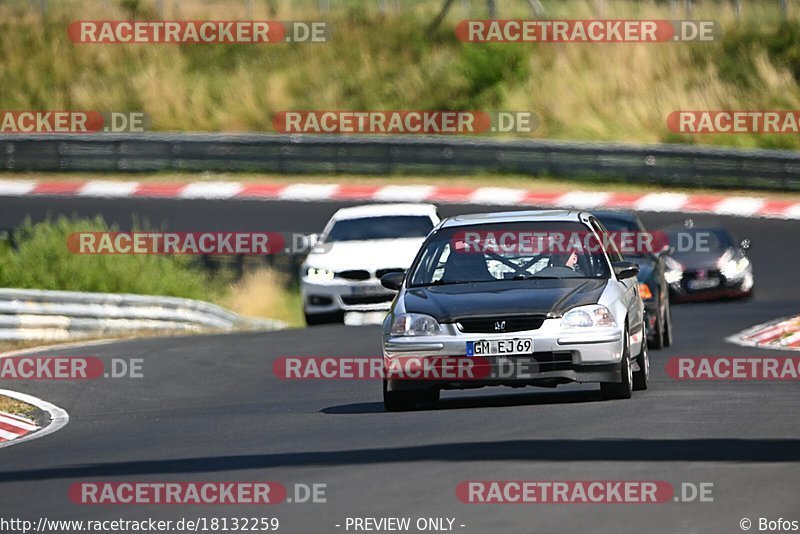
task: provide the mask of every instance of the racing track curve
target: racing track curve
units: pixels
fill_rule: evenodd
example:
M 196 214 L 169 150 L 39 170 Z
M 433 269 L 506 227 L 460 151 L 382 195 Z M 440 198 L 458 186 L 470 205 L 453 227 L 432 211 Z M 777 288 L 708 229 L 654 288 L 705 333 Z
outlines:
M 336 532 L 346 516 L 455 516 L 458 531 L 480 533 L 553 532 L 588 530 L 596 532 L 738 532 L 741 517 L 799 518 L 800 430 L 796 383 L 672 382 L 663 369 L 669 356 L 706 355 L 793 355 L 730 345 L 721 339 L 753 324 L 797 312 L 800 290 L 791 280 L 800 252 L 784 240 L 797 232 L 798 222 L 714 217 L 754 243 L 750 253 L 756 269 L 757 293 L 751 301 L 683 305 L 674 307 L 676 342 L 669 350 L 654 352 L 652 389 L 634 394 L 633 400 L 601 402 L 594 387 L 516 390 L 500 389 L 445 393 L 438 409 L 400 414 L 383 413 L 378 382 L 286 382 L 272 377 L 272 360 L 281 355 L 373 356 L 379 354 L 379 327 L 328 327 L 267 333 L 127 341 L 108 345 L 58 351 L 62 354 L 144 359 L 144 379 L 2 384 L 8 388 L 34 394 L 68 410 L 71 424 L 49 437 L 0 452 L 0 517 L 67 519 L 164 518 L 210 516 L 277 515 L 283 532 Z M 170 229 L 316 231 L 340 204 L 227 201 L 161 201 L 156 200 L 0 199 L 0 228 L 16 224 L 25 212 L 38 219 L 47 212 L 105 213 L 125 226 L 134 211 L 156 223 L 168 221 Z M 70 504 L 66 491 L 71 482 L 87 480 L 270 480 L 327 484 L 328 504 L 285 504 L 269 509 L 247 508 L 146 506 L 89 508 Z M 454 495 L 457 483 L 472 479 L 627 479 L 714 483 L 714 503 L 645 505 L 578 505 L 478 506 L 461 504 Z M 677 214 L 643 214 L 645 224 L 655 227 L 685 218 Z M 488 209 L 481 206 L 444 206 L 443 215 Z M 696 215 L 698 223 L 712 219 Z

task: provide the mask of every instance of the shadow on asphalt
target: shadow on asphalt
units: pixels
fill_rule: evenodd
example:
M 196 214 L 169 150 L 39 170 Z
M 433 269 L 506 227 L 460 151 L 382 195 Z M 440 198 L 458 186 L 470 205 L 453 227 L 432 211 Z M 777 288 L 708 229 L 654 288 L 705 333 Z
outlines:
M 473 396 L 454 398 L 445 398 L 434 404 L 420 405 L 423 411 L 433 411 L 459 409 L 492 408 L 512 407 L 516 406 L 562 404 L 592 402 L 603 401 L 598 390 L 582 390 L 580 391 L 570 391 L 526 393 L 513 393 L 501 395 L 483 396 Z M 320 410 L 321 413 L 338 415 L 347 414 L 369 414 L 385 412 L 382 402 L 371 402 L 367 403 L 356 403 L 327 407 Z
M 217 472 L 292 467 L 326 467 L 423 462 L 549 461 L 567 462 L 598 461 L 702 462 L 767 463 L 800 462 L 800 439 L 708 439 L 544 439 L 466 442 L 386 448 L 296 452 L 204 457 L 181 459 L 132 461 L 0 472 L 0 482 L 105 477 Z

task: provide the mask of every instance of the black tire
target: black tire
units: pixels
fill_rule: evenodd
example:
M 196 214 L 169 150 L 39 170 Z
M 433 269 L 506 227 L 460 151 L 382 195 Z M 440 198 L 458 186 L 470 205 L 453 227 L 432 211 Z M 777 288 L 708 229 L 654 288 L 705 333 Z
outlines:
M 633 390 L 648 390 L 650 371 L 650 364 L 648 352 L 648 343 L 644 340 L 642 341 L 640 354 L 637 358 L 637 362 L 640 370 L 633 373 Z
M 418 392 L 413 390 L 407 391 L 389 391 L 387 387 L 387 381 L 383 380 L 383 397 L 384 407 L 387 412 L 396 412 L 409 411 L 415 409 L 418 399 Z
M 344 312 L 334 312 L 318 314 L 309 314 L 304 312 L 305 321 L 308 326 L 314 326 L 333 323 L 344 323 Z
M 652 339 L 653 340 L 648 341 L 649 347 L 655 350 L 659 350 L 665 347 L 665 312 L 663 311 L 661 306 L 659 306 L 657 312 L 655 324 L 655 334 Z
M 628 399 L 632 397 L 633 377 L 632 368 L 630 358 L 630 338 L 628 329 L 626 324 L 624 335 L 624 344 L 622 358 L 620 363 L 621 369 L 621 382 L 605 382 L 601 383 L 601 394 L 604 399 Z

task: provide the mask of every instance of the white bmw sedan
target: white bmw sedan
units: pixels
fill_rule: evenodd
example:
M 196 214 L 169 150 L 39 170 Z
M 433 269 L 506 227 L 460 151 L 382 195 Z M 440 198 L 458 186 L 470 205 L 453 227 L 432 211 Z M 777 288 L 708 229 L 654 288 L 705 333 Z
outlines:
M 306 322 L 310 325 L 343 321 L 345 311 L 366 312 L 388 310 L 395 293 L 381 286 L 380 279 L 387 273 L 404 271 L 409 267 L 421 244 L 439 220 L 435 206 L 430 204 L 374 204 L 341 209 L 335 213 L 324 229 L 316 245 L 301 267 L 301 292 Z

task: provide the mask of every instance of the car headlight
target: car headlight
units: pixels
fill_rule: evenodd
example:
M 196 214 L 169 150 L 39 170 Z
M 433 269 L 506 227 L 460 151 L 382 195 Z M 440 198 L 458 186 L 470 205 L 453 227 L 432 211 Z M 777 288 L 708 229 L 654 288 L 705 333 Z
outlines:
M 729 250 L 718 261 L 717 265 L 720 270 L 722 275 L 727 279 L 732 280 L 741 279 L 744 275 L 746 269 L 748 265 L 749 261 L 745 258 L 738 260 L 733 259 L 733 255 Z
M 310 281 L 315 282 L 325 282 L 330 281 L 334 279 L 334 272 L 330 270 L 322 268 L 308 267 L 306 271 L 306 276 Z
M 390 334 L 394 336 L 416 336 L 433 335 L 441 333 L 441 326 L 435 318 L 424 314 L 412 313 L 404 313 L 396 316 L 391 326 Z
M 615 320 L 609 309 L 601 305 L 592 305 L 588 306 L 582 306 L 572 309 L 563 316 L 561 323 L 561 328 L 590 327 L 616 327 L 617 325 Z
M 737 261 L 735 260 L 731 260 L 720 267 L 721 272 L 726 279 L 733 280 L 743 278 L 745 274 L 747 266 L 749 262 L 745 259 Z
M 664 274 L 665 281 L 669 284 L 679 283 L 683 279 L 684 268 L 678 261 L 668 256 L 664 257 L 665 265 L 667 269 Z

